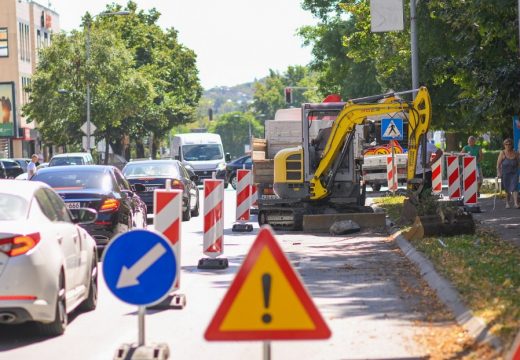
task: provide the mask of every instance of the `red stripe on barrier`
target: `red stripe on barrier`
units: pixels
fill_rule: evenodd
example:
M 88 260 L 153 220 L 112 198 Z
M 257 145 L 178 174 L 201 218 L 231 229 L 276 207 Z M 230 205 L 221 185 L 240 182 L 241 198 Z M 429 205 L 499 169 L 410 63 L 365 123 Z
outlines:
M 165 191 L 161 192 L 161 196 L 157 196 L 157 203 L 155 211 L 156 214 L 160 212 L 168 203 L 174 199 L 177 194 L 178 193 L 172 192 L 163 192 Z
M 467 189 L 474 183 L 476 182 L 476 172 L 471 172 L 464 180 L 464 188 Z
M 457 197 L 461 197 L 460 188 L 457 188 L 455 192 L 451 195 L 453 198 Z
M 207 197 L 208 197 L 209 194 L 221 184 L 221 181 L 206 181 L 204 182 L 205 186 L 205 192 L 204 196 Z
M 222 252 L 222 237 L 219 237 L 212 245 L 205 250 L 205 252 Z
M 241 204 L 249 198 L 249 186 L 246 186 L 241 192 L 237 194 L 237 206 Z
M 449 182 L 450 184 L 454 184 L 459 178 L 459 174 L 455 171 L 456 172 L 452 172 L 449 176 Z
M 221 201 L 211 210 L 205 215 L 204 220 L 204 230 L 207 231 L 213 227 L 215 223 L 219 221 L 222 217 L 223 207 L 223 202 Z
M 180 219 L 176 219 L 163 233 L 168 239 L 172 245 L 176 244 L 179 240 L 179 231 Z
M 457 161 L 457 157 L 453 156 L 447 156 L 448 166 L 452 164 L 456 159 Z

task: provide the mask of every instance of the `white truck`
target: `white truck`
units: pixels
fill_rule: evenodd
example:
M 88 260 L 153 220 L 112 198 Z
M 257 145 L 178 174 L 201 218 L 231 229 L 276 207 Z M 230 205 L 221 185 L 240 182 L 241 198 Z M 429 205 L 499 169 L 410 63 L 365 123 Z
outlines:
M 204 179 L 208 179 L 212 178 L 212 173 L 225 169 L 227 160 L 224 152 L 220 135 L 209 133 L 187 133 L 174 135 L 171 144 L 171 153 L 172 157 L 180 161 L 189 168 L 191 167 L 198 177 L 200 182 Z

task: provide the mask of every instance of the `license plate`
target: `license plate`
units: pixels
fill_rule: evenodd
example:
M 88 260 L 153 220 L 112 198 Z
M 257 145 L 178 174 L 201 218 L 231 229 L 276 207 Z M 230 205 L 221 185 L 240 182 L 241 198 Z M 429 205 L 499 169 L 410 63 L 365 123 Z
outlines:
M 154 186 L 145 186 L 145 191 L 148 192 L 152 192 L 158 187 Z
M 80 202 L 67 202 L 66 205 L 69 209 L 79 209 L 81 206 Z

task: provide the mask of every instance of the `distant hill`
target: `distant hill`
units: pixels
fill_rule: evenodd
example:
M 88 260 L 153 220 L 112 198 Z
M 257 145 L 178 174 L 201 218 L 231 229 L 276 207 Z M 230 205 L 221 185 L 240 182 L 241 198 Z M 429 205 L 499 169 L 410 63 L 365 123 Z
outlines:
M 242 111 L 246 109 L 249 103 L 253 100 L 254 88 L 254 82 L 250 82 L 229 87 L 221 86 L 223 87 L 217 87 L 204 91 L 201 103 L 211 105 L 214 114 L 219 115 L 234 111 Z

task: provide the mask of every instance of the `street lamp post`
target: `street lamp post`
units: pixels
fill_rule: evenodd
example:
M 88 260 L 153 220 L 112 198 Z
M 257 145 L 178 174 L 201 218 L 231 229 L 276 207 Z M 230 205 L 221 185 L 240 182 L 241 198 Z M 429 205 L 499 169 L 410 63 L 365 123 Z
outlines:
M 106 16 L 116 16 L 127 15 L 131 13 L 128 11 L 118 11 L 116 12 L 103 12 L 96 15 L 87 21 L 86 26 L 86 75 L 86 110 L 87 146 L 87 151 L 90 152 L 91 150 L 91 100 L 91 95 L 90 84 L 88 74 L 88 66 L 90 62 L 90 35 L 92 20 L 97 17 Z

